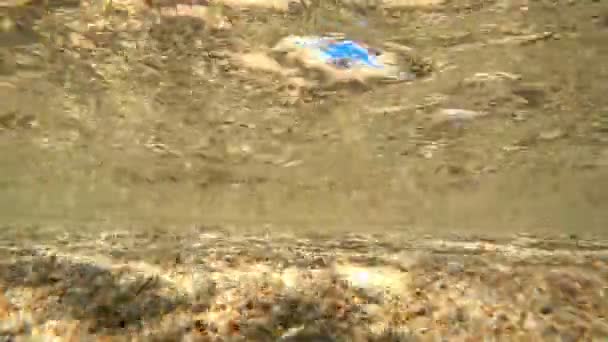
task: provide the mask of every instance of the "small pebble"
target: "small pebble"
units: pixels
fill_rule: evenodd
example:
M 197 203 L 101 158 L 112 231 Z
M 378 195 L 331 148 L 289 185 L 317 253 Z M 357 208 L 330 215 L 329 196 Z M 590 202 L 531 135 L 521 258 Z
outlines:
M 543 305 L 540 309 L 540 313 L 544 315 L 548 315 L 552 313 L 553 311 L 553 307 L 549 304 L 545 305 Z
M 381 306 L 377 304 L 364 304 L 360 306 L 360 308 L 362 313 L 369 317 L 380 316 L 383 310 Z
M 455 275 L 463 272 L 464 270 L 464 266 L 463 264 L 459 262 L 452 261 L 447 263 L 447 272 L 452 275 Z

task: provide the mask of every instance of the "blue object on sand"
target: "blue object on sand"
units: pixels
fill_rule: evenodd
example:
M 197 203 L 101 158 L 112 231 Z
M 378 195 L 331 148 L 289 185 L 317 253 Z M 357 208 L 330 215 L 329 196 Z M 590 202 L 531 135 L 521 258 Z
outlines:
M 378 62 L 375 52 L 371 51 L 363 46 L 352 41 L 346 40 L 328 44 L 326 47 L 321 49 L 328 59 L 338 63 L 341 61 L 347 61 L 348 63 L 363 64 L 370 67 L 383 68 L 382 64 Z
M 301 47 L 316 50 L 316 53 L 321 59 L 329 64 L 344 68 L 349 68 L 355 65 L 377 68 L 384 68 L 384 66 L 378 59 L 379 52 L 373 49 L 370 49 L 359 43 L 349 40 L 338 40 L 326 37 L 314 39 L 304 39 L 297 42 Z

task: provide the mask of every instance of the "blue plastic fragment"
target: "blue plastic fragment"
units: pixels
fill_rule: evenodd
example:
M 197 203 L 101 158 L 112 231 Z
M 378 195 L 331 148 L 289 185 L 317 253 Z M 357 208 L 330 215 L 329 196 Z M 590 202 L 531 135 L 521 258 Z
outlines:
M 333 44 L 329 44 L 326 48 L 321 50 L 333 61 L 347 60 L 353 63 L 360 63 L 371 67 L 382 68 L 382 64 L 378 63 L 376 56 L 371 53 L 368 49 L 352 41 L 341 41 Z
M 349 68 L 355 65 L 361 65 L 376 68 L 384 68 L 384 65 L 377 59 L 378 53 L 376 50 L 370 49 L 357 42 L 349 40 L 338 40 L 325 37 L 314 39 L 301 39 L 295 43 L 301 47 L 314 50 L 319 58 L 323 61 L 329 64 L 344 68 Z

